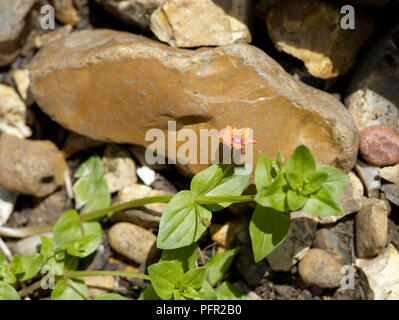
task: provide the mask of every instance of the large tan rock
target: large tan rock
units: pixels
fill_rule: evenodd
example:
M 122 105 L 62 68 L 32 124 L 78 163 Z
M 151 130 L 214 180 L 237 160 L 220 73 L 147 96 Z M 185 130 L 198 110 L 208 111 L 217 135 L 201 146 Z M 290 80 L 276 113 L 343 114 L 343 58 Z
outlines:
M 239 0 L 235 1 L 227 0 L 167 0 L 163 5 L 152 14 L 151 19 L 150 27 L 159 40 L 166 42 L 173 46 L 182 47 L 217 46 L 230 44 L 238 41 L 251 42 L 251 35 L 247 26 L 249 19 L 250 0 Z
M 324 79 L 333 78 L 346 73 L 353 66 L 358 51 L 370 37 L 374 29 L 373 21 L 361 12 L 356 11 L 355 29 L 342 29 L 341 20 L 343 16 L 340 12 L 340 7 L 323 1 L 315 0 L 282 0 L 269 10 L 267 17 L 268 34 L 277 48 L 303 61 L 308 70 L 313 76 Z
M 32 91 L 39 106 L 56 121 L 65 127 L 94 139 L 135 144 L 150 145 L 153 141 L 145 141 L 146 132 L 152 128 L 161 128 L 166 134 L 169 121 L 176 120 L 178 132 L 184 128 L 191 128 L 198 133 L 200 129 L 222 129 L 228 124 L 233 124 L 237 127 L 252 127 L 259 142 L 254 148 L 254 160 L 263 154 L 275 157 L 280 149 L 287 159 L 296 146 L 304 144 L 310 148 L 318 162 L 338 166 L 348 171 L 355 163 L 358 145 L 358 134 L 353 119 L 341 103 L 330 95 L 312 88 L 292 78 L 271 58 L 262 51 L 252 46 L 244 44 L 233 44 L 225 47 L 200 49 L 196 51 L 172 48 L 141 36 L 109 30 L 78 31 L 41 49 L 35 58 L 31 69 Z M 189 164 L 190 169 L 195 172 L 207 166 Z M 198 156 L 206 151 L 199 149 Z M 185 142 L 176 142 L 178 147 Z

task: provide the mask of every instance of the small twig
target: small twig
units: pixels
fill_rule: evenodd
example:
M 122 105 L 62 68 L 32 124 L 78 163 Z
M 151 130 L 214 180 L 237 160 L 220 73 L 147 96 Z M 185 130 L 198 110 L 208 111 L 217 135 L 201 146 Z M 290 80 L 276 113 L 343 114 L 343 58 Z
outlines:
M 64 177 L 65 182 L 65 186 L 68 198 L 73 200 L 74 196 L 72 185 L 71 178 L 69 174 L 69 170 L 67 169 L 66 169 L 64 174 L 65 178 Z
M 199 248 L 198 247 L 198 251 L 202 266 L 205 262 L 204 255 L 201 249 Z
M 213 247 L 218 243 L 215 242 L 213 242 L 207 246 L 203 249 L 205 251 Z
M 11 262 L 12 258 L 12 254 L 11 252 L 5 243 L 0 236 L 0 248 L 1 250 L 4 254 L 8 262 Z
M 20 297 L 24 297 L 29 295 L 35 291 L 36 290 L 40 288 L 41 288 L 41 280 L 39 280 L 31 285 L 19 291 L 18 293 Z

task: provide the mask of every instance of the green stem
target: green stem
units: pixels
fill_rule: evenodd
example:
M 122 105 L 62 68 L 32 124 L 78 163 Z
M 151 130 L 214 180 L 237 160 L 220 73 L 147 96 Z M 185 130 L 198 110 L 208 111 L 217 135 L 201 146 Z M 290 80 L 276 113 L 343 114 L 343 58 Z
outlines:
M 157 203 L 167 203 L 171 200 L 173 196 L 156 196 L 154 197 L 148 197 L 134 200 L 94 212 L 88 213 L 82 213 L 80 216 L 81 221 L 87 221 L 99 219 L 110 213 L 117 212 L 138 207 L 141 207 L 148 204 Z M 0 236 L 15 238 L 22 238 L 51 231 L 54 227 L 54 223 L 50 224 L 20 228 L 14 228 L 0 227 Z M 247 195 L 243 196 L 198 196 L 196 200 L 200 204 L 215 204 L 225 202 L 239 203 L 253 201 L 255 197 L 252 195 Z
M 173 196 L 156 196 L 152 197 L 148 197 L 134 200 L 124 203 L 120 204 L 98 211 L 90 213 L 84 213 L 80 215 L 81 221 L 88 221 L 98 219 L 103 217 L 109 213 L 116 212 L 138 207 L 141 207 L 148 204 L 157 203 L 167 203 L 171 200 Z
M 246 195 L 242 196 L 197 196 L 196 199 L 197 203 L 202 204 L 214 204 L 226 202 L 239 203 L 248 202 L 253 201 L 255 196 L 253 195 Z
M 77 278 L 95 276 L 101 276 L 108 275 L 113 276 L 132 277 L 146 280 L 150 280 L 150 277 L 147 275 L 138 273 L 123 271 L 108 271 L 104 270 L 94 271 L 88 270 L 90 271 L 80 271 L 68 272 L 65 277 L 69 279 L 72 278 Z
M 147 204 L 158 203 L 168 203 L 173 196 L 157 196 L 155 197 L 149 197 L 135 200 L 121 204 L 116 205 L 102 210 L 90 213 L 82 213 L 80 216 L 81 221 L 88 221 L 97 219 L 101 218 L 110 213 L 115 212 L 121 211 L 137 207 L 141 207 Z M 54 226 L 54 222 L 53 224 L 48 224 L 36 226 L 27 227 L 23 228 L 14 228 L 0 227 L 0 236 L 15 238 L 22 238 L 51 231 Z
M 114 276 L 133 277 L 146 280 L 150 280 L 150 277 L 147 275 L 138 273 L 122 271 L 102 271 L 104 270 L 97 271 L 93 271 L 81 271 L 67 272 L 63 277 L 64 279 L 69 280 L 74 278 L 78 278 L 94 276 L 100 276 L 107 275 Z M 19 291 L 18 293 L 21 298 L 31 294 L 35 291 L 41 288 L 41 279 L 31 285 Z M 74 283 L 68 281 L 69 284 L 81 295 L 86 298 L 83 292 L 80 291 L 78 287 L 76 287 Z

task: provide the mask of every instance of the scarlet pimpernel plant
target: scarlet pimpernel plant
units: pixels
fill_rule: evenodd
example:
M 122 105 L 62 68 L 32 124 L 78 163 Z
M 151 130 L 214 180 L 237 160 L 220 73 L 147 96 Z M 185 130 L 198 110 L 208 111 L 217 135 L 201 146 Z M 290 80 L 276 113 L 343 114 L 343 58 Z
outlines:
M 43 266 L 50 267 L 55 278 L 55 286 L 51 293 L 51 299 L 90 299 L 87 286 L 80 278 L 99 275 L 112 275 L 141 278 L 150 281 L 151 285 L 142 293 L 140 299 L 184 300 L 189 299 L 243 299 L 244 295 L 227 281 L 220 283 L 240 248 L 215 254 L 204 266 L 197 267 L 198 240 L 211 224 L 213 214 L 235 203 L 254 202 L 256 206 L 250 221 L 249 230 L 255 263 L 262 260 L 283 242 L 289 230 L 291 212 L 302 210 L 314 216 L 339 216 L 343 214 L 337 200 L 349 182 L 349 176 L 334 167 L 316 163 L 309 149 L 304 145 L 299 145 L 286 163 L 280 151 L 275 159 L 265 156 L 258 159 L 255 169 L 256 194 L 242 195 L 249 183 L 252 172 L 251 166 L 242 163 L 214 164 L 194 176 L 191 181 L 190 189 L 181 191 L 173 196 L 148 197 L 109 207 L 110 197 L 104 179 L 100 159 L 95 156 L 86 161 L 77 172 L 78 181 L 74 189 L 85 204 L 80 214 L 75 210 L 66 211 L 55 224 L 20 229 L 0 228 L 0 236 L 24 237 L 53 230 L 53 239 L 43 236 L 40 254 L 22 256 L 14 255 L 10 263 L 0 254 L 0 299 L 18 299 L 40 288 L 40 280 L 17 292 L 18 285 L 35 278 Z M 168 203 L 162 215 L 157 238 L 157 247 L 163 251 L 159 261 L 148 268 L 148 274 L 117 271 L 79 270 L 79 260 L 93 254 L 101 243 L 102 226 L 97 220 L 110 213 L 159 202 Z M 221 142 L 236 150 L 242 150 L 246 144 L 257 143 L 249 134 L 248 128 L 238 129 L 228 125 L 220 138 Z M 120 295 L 111 293 L 95 299 L 125 299 Z

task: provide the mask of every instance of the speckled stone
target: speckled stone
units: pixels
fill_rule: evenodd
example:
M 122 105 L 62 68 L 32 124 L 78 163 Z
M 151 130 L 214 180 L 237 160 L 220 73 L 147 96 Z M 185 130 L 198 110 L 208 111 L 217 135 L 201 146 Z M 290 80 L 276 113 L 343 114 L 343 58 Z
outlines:
M 391 129 L 387 127 L 383 126 L 371 126 L 362 131 L 360 138 L 360 144 L 359 148 L 361 156 L 370 164 L 377 166 L 382 166 L 393 165 L 399 162 L 399 136 Z

